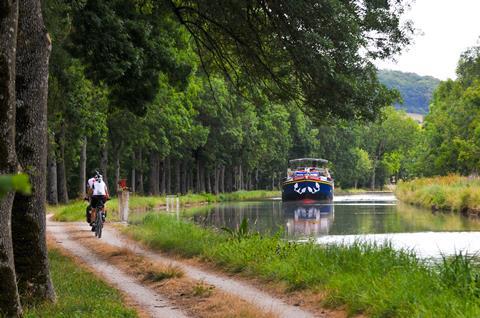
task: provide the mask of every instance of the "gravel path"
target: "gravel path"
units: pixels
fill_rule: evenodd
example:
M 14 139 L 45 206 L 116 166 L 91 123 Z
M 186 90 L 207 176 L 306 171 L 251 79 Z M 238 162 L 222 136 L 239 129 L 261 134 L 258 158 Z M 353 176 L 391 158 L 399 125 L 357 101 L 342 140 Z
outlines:
M 102 240 L 107 243 L 117 247 L 126 248 L 136 253 L 152 260 L 169 263 L 182 268 L 186 275 L 194 279 L 201 280 L 218 288 L 232 295 L 234 295 L 255 305 L 265 311 L 274 313 L 283 318 L 292 317 L 299 318 L 316 317 L 312 314 L 295 306 L 289 305 L 280 299 L 273 297 L 266 293 L 261 291 L 256 288 L 234 279 L 205 271 L 195 267 L 151 251 L 143 248 L 138 244 L 124 239 L 121 234 L 107 224 L 102 233 Z M 85 227 L 85 225 L 77 223 L 77 226 Z
M 327 317 L 323 315 L 319 316 L 287 303 L 243 282 L 215 273 L 208 272 L 180 261 L 159 254 L 143 247 L 136 243 L 126 239 L 114 228 L 107 223 L 103 230 L 101 242 L 117 247 L 128 249 L 137 254 L 152 260 L 171 264 L 182 269 L 188 277 L 208 283 L 225 292 L 238 297 L 253 304 L 266 312 L 271 312 L 283 318 L 293 318 Z M 63 247 L 84 260 L 89 266 L 97 268 L 100 274 L 110 283 L 120 290 L 127 294 L 154 317 L 186 317 L 184 313 L 169 304 L 168 300 L 136 282 L 134 278 L 123 273 L 119 269 L 96 257 L 93 253 L 69 238 L 65 227 L 75 227 L 89 232 L 89 228 L 84 222 L 57 222 L 47 221 L 47 229 Z
M 135 278 L 124 273 L 116 267 L 96 257 L 93 253 L 70 238 L 65 229 L 65 225 L 70 223 L 51 222 L 47 221 L 47 229 L 54 237 L 58 244 L 70 252 L 83 260 L 89 267 L 93 268 L 109 283 L 119 290 L 126 294 L 139 305 L 139 306 L 153 317 L 178 318 L 186 318 L 187 316 L 180 310 L 171 305 L 168 300 L 154 291 L 138 283 Z M 102 243 L 107 240 L 102 239 Z M 87 231 L 88 227 L 84 226 Z

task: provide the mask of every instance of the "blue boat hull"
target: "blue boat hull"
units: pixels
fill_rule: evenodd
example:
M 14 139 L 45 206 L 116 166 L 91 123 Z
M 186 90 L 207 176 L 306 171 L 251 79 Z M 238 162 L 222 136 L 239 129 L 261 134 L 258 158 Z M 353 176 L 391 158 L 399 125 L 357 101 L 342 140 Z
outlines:
M 327 182 L 311 180 L 301 180 L 297 181 L 291 181 L 283 183 L 282 192 L 282 201 L 300 201 L 305 200 L 322 201 L 326 201 L 328 202 L 333 200 L 334 186 L 333 182 Z

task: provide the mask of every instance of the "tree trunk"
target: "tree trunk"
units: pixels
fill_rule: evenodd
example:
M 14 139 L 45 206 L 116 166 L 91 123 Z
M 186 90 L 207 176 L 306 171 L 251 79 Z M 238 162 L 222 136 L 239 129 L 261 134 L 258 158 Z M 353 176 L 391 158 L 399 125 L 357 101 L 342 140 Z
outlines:
M 164 159 L 161 163 L 161 167 L 159 175 L 161 182 L 160 187 L 161 187 L 160 191 L 162 195 L 165 195 L 166 193 L 166 164 Z
M 86 175 L 87 145 L 87 138 L 83 137 L 80 154 L 79 173 L 79 198 L 83 199 L 86 195 Z
M 181 176 L 181 193 L 186 195 L 188 187 L 187 178 L 188 166 L 185 161 L 182 161 Z
M 102 147 L 102 155 L 100 163 L 100 173 L 101 173 L 103 177 L 103 181 L 107 184 L 108 184 L 108 144 L 106 143 L 100 147 Z
M 57 176 L 57 167 L 55 155 L 53 150 L 50 150 L 47 157 L 47 199 L 48 203 L 54 205 L 58 204 L 58 199 Z M 48 144 L 51 146 L 51 143 Z
M 193 166 L 189 165 L 188 167 L 187 184 L 187 193 L 190 192 L 190 193 L 193 192 L 193 176 L 194 178 L 193 171 Z
M 118 191 L 120 178 L 120 151 L 118 150 L 116 154 L 115 165 L 115 178 L 113 186 L 114 191 L 115 189 L 115 193 Z
M 16 131 L 16 147 L 18 160 L 29 176 L 32 188 L 31 196 L 15 195 L 12 217 L 12 231 L 15 267 L 18 279 L 17 284 L 20 294 L 35 301 L 49 300 L 54 301 L 56 297 L 50 276 L 46 242 L 46 217 L 45 213 L 46 189 L 47 131 L 48 64 L 51 48 L 51 43 L 43 21 L 40 0 L 24 0 L 19 3 L 19 18 L 18 22 L 16 88 L 17 98 Z
M 143 172 L 144 174 L 143 167 L 143 157 L 142 148 L 141 150 L 140 148 L 138 157 L 139 167 L 139 172 L 138 183 L 137 192 L 141 194 L 145 193 L 144 192 L 144 177 Z
M 137 192 L 135 191 L 136 189 L 136 158 L 135 151 L 133 151 L 132 154 L 132 162 L 131 179 L 131 192 L 133 193 Z
M 378 161 L 376 156 L 374 159 L 372 172 L 371 181 L 371 189 L 372 191 L 375 190 L 376 180 L 376 171 L 377 163 Z
M 207 168 L 205 172 L 206 184 L 206 192 L 208 193 L 212 193 L 211 180 L 211 173 L 210 169 Z
M 238 189 L 238 185 L 237 187 L 238 181 L 238 166 L 234 166 L 233 168 L 232 175 L 232 180 L 233 184 L 232 185 L 232 191 L 234 191 Z
M 59 203 L 65 204 L 69 202 L 66 177 L 65 158 L 65 127 L 62 125 L 57 143 L 59 146 L 59 155 L 57 158 L 57 181 L 58 199 Z
M 200 162 L 200 192 L 202 193 L 206 192 L 205 185 L 206 187 L 205 174 L 205 168 L 203 162 Z
M 181 161 L 177 160 L 175 162 L 175 189 L 174 193 L 178 195 L 181 191 L 181 186 L 180 181 L 181 183 L 181 169 L 180 162 Z
M 219 168 L 217 163 L 216 162 L 214 169 L 214 179 L 213 192 L 216 194 L 218 194 L 219 190 Z
M 17 165 L 15 153 L 15 107 L 16 103 L 15 82 L 15 51 L 17 35 L 18 9 L 18 5 L 17 1 L 0 1 L 0 97 L 0 141 L 0 174 L 15 174 Z M 13 317 L 20 316 L 22 312 L 16 283 L 17 279 L 15 272 L 14 263 L 11 227 L 12 207 L 14 196 L 12 192 L 0 198 L 0 301 L 0 316 Z
M 223 165 L 221 166 L 220 177 L 220 192 L 223 193 L 225 192 L 225 166 Z
M 201 184 L 200 167 L 200 162 L 198 159 L 196 162 L 196 192 L 199 193 L 201 192 Z
M 150 165 L 149 186 L 149 191 L 150 195 L 154 195 L 155 196 L 159 195 L 158 173 L 158 154 L 154 153 L 150 153 Z
M 226 191 L 228 192 L 232 192 L 233 186 L 232 167 L 230 166 L 227 172 L 226 177 Z
M 238 190 L 243 190 L 243 173 L 242 166 L 240 163 L 239 168 L 239 186 Z
M 163 162 L 165 163 L 164 168 L 166 172 L 166 192 L 167 194 L 171 194 L 171 173 L 171 162 L 169 157 Z

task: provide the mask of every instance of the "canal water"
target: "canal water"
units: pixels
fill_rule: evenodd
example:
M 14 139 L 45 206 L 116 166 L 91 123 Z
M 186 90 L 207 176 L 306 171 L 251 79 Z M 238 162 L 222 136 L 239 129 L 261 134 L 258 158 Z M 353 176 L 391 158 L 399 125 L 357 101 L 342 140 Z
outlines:
M 332 204 L 303 204 L 291 202 L 285 203 L 278 200 L 251 202 L 223 203 L 196 209 L 193 217 L 196 223 L 218 227 L 237 228 L 244 218 L 247 218 L 251 229 L 263 233 L 279 233 L 289 239 L 300 240 L 314 239 L 320 244 L 350 244 L 356 241 L 375 242 L 381 244 L 388 242 L 396 248 L 413 250 L 418 256 L 426 258 L 437 257 L 462 252 L 471 254 L 480 253 L 480 220 L 465 217 L 455 214 L 433 213 L 428 210 L 416 208 L 396 201 L 395 197 L 389 194 L 337 196 Z

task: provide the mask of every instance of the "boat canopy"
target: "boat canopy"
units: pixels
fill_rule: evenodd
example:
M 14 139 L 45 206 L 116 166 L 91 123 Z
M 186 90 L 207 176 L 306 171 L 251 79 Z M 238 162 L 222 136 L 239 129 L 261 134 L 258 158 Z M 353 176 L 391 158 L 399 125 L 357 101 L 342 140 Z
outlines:
M 289 160 L 290 165 L 291 164 L 298 163 L 313 163 L 313 162 L 317 163 L 317 162 L 325 164 L 328 163 L 328 160 L 319 158 L 297 158 L 299 159 L 295 159 Z

